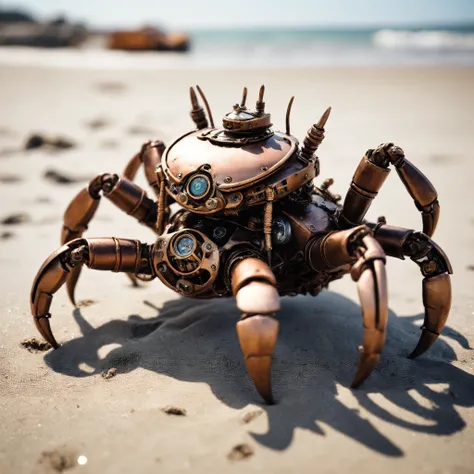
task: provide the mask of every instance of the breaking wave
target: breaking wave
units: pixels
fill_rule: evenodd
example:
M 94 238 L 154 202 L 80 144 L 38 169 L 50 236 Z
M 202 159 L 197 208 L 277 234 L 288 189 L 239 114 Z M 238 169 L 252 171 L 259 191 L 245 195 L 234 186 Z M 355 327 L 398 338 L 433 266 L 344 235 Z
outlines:
M 467 33 L 442 30 L 423 30 L 417 31 L 384 29 L 378 31 L 373 34 L 373 42 L 378 47 L 389 49 L 407 49 L 430 50 L 441 50 L 474 51 L 474 32 Z

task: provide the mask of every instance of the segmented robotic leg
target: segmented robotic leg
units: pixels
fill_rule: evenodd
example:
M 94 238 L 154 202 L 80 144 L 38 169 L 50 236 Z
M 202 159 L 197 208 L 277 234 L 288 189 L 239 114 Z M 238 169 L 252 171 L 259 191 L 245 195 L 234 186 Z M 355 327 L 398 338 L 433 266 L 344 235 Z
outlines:
M 280 308 L 280 300 L 279 295 L 275 287 L 276 279 L 268 265 L 260 259 L 254 258 L 245 258 L 234 265 L 231 271 L 231 277 L 233 293 L 235 295 L 237 307 L 243 312 L 241 320 L 237 324 L 237 331 L 247 370 L 259 393 L 268 404 L 274 403 L 271 382 L 271 373 L 272 355 L 276 342 L 279 328 L 279 324 L 274 315 Z
M 156 173 L 156 169 L 161 162 L 161 158 L 165 149 L 165 146 L 161 140 L 147 142 L 143 145 L 141 151 L 132 158 L 127 165 L 124 171 L 123 176 L 129 180 L 134 181 L 136 175 L 141 165 L 143 165 L 146 178 L 149 184 L 153 189 L 158 198 L 160 191 Z
M 364 225 L 351 229 L 332 233 L 320 238 L 315 238 L 308 243 L 306 250 L 307 261 L 314 270 L 330 272 L 339 270 L 346 265 L 351 265 L 351 277 L 356 281 L 362 310 L 364 332 L 363 345 L 359 348 L 360 354 L 357 371 L 351 386 L 356 389 L 371 373 L 377 364 L 384 345 L 388 317 L 387 288 L 385 265 L 385 255 L 381 247 L 374 238 L 370 229 Z
M 157 203 L 147 197 L 146 192 L 138 186 L 125 178 L 120 178 L 116 175 L 104 174 L 93 178 L 87 187 L 79 192 L 69 205 L 64 214 L 64 223 L 61 236 L 61 245 L 82 236 L 94 215 L 98 207 L 102 193 L 119 208 L 156 232 L 156 226 L 158 208 Z M 80 266 L 71 270 L 67 280 L 67 289 L 70 300 L 75 305 L 74 291 L 81 272 Z M 129 278 L 136 284 L 136 275 L 128 274 Z
M 150 246 L 134 240 L 115 238 L 92 238 L 90 239 L 76 239 L 67 243 L 48 257 L 36 275 L 32 286 L 30 298 L 31 311 L 37 328 L 41 335 L 55 348 L 60 347 L 51 330 L 49 320 L 51 316 L 49 312 L 53 296 L 66 281 L 72 270 L 86 264 L 89 268 L 119 272 L 143 273 L 155 277 L 150 262 Z
M 448 317 L 451 305 L 451 284 L 449 275 L 453 273 L 451 265 L 444 251 L 431 239 L 427 235 L 404 228 L 386 225 L 374 225 L 375 231 L 375 237 L 382 246 L 387 255 L 402 259 L 407 256 L 419 266 L 421 272 L 424 277 L 422 285 L 423 291 L 423 303 L 425 310 L 425 316 L 420 339 L 416 347 L 409 357 L 416 358 L 425 352 L 436 340 L 444 327 Z
M 369 149 L 359 164 L 344 202 L 343 208 L 339 215 L 339 225 L 343 228 L 351 227 L 360 224 L 390 171 L 389 166 L 393 165 L 408 192 L 414 200 L 416 207 L 422 213 L 423 233 L 429 236 L 433 235 L 439 218 L 440 208 L 436 190 L 428 178 L 409 161 L 405 157 L 403 150 L 392 143 L 381 144 L 376 150 Z

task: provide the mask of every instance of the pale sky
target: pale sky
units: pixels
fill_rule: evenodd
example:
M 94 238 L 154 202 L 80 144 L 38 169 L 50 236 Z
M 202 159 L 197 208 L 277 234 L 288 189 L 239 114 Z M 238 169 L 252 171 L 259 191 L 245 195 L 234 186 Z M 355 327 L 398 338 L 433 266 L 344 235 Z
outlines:
M 474 22 L 474 0 L 289 0 L 144 0 L 0 0 L 0 7 L 24 7 L 42 18 L 48 18 L 62 13 L 76 21 L 84 21 L 90 26 L 125 26 L 130 27 L 139 26 L 144 23 L 157 24 L 173 28 L 211 27 L 272 26 L 314 25 L 319 26 L 360 26 L 407 25 L 467 22 Z

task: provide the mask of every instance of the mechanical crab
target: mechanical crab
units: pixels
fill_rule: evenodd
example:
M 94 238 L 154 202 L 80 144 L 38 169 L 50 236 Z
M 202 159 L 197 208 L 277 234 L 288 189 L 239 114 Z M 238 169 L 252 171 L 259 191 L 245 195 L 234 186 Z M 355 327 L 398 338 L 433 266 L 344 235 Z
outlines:
M 349 273 L 357 283 L 362 311 L 364 334 L 357 368 L 352 387 L 358 387 L 370 374 L 377 364 L 385 341 L 388 311 L 385 264 L 387 255 L 401 259 L 408 257 L 419 266 L 423 277 L 423 300 L 425 315 L 420 340 L 409 357 L 414 358 L 424 353 L 436 340 L 446 322 L 451 304 L 450 263 L 442 249 L 431 239 L 439 219 L 437 192 L 428 179 L 406 158 L 401 148 L 389 142 L 368 150 L 359 163 L 344 201 L 329 190 L 332 179 L 317 187 L 312 180 L 319 175 L 320 163 L 315 153 L 324 138 L 324 128 L 332 109 L 327 109 L 318 122 L 310 128 L 302 144 L 290 132 L 291 99 L 287 109 L 285 133 L 272 130 L 271 115 L 265 111 L 264 89 L 262 85 L 254 111 L 246 107 L 247 91 L 245 87 L 241 102 L 223 117 L 222 127 L 215 127 L 206 96 L 197 88 L 207 111 L 202 108 L 194 89 L 190 89 L 192 107 L 191 117 L 197 128 L 177 138 L 168 148 L 160 141 L 147 142 L 130 161 L 121 177 L 115 174 L 98 174 L 73 200 L 65 212 L 61 240 L 63 245 L 46 260 L 36 276 L 31 291 L 31 309 L 35 324 L 42 336 L 55 348 L 59 347 L 50 327 L 50 308 L 54 293 L 66 282 L 69 298 L 74 304 L 74 290 L 83 264 L 93 269 L 127 273 L 131 279 L 148 281 L 157 278 L 168 287 L 186 297 L 209 298 L 234 296 L 242 317 L 237 323 L 237 332 L 248 372 L 262 398 L 272 404 L 271 365 L 279 327 L 276 314 L 280 307 L 280 296 L 306 294 L 316 295 L 331 282 Z M 388 225 L 383 218 L 374 223 L 365 220 L 366 213 L 390 172 L 392 165 L 421 213 L 422 232 Z M 102 195 L 159 236 L 152 244 L 124 238 L 82 238 L 97 209 Z M 152 199 L 133 181 L 141 165 L 156 198 Z

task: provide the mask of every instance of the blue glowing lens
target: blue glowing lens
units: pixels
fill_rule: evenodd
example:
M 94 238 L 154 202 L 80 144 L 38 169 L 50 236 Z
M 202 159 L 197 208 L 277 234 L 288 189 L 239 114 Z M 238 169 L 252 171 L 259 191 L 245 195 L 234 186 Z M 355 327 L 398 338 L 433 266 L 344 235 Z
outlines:
M 192 252 L 194 248 L 194 240 L 191 238 L 187 236 L 183 236 L 176 241 L 175 246 L 175 250 L 176 254 L 180 257 L 185 257 L 189 256 Z
M 191 180 L 189 186 L 189 190 L 190 194 L 194 197 L 201 197 L 205 195 L 207 193 L 209 186 L 208 180 L 201 176 L 197 176 Z

